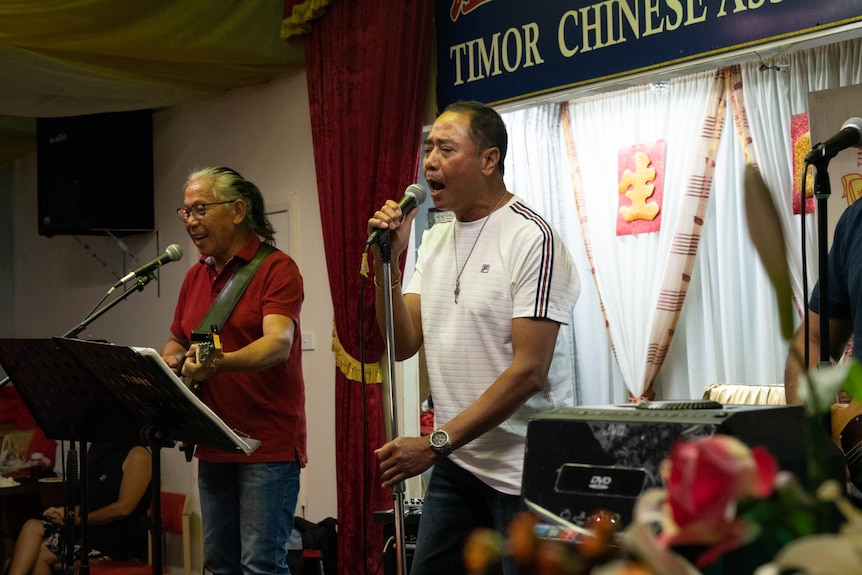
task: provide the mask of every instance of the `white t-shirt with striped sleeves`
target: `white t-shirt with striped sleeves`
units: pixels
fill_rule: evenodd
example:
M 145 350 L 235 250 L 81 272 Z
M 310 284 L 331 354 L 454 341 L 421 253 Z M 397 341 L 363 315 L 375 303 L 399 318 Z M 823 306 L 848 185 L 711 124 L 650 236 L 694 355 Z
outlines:
M 420 294 L 424 346 L 435 415 L 435 426 L 441 426 L 474 402 L 512 362 L 512 319 L 517 318 L 547 318 L 562 324 L 568 323 L 579 292 L 579 276 L 568 250 L 555 230 L 516 195 L 507 204 L 484 219 L 468 222 L 451 221 L 433 226 L 423 236 L 414 273 L 404 292 Z M 557 407 L 573 405 L 574 374 L 567 369 L 557 369 L 552 365 L 544 392 L 536 394 L 507 421 L 452 453 L 450 459 L 502 493 L 520 495 L 527 423 L 533 414 Z M 463 268 L 457 305 L 454 293 L 457 278 L 455 248 L 456 238 L 458 246 L 457 266 Z

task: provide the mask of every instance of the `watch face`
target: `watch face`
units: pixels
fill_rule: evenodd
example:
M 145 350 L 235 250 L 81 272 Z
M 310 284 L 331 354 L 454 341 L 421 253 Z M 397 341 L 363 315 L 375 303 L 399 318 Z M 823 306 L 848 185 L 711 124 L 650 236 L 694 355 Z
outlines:
M 443 448 L 447 444 L 449 440 L 448 436 L 446 432 L 441 430 L 438 430 L 433 432 L 430 439 L 432 446 L 439 448 Z

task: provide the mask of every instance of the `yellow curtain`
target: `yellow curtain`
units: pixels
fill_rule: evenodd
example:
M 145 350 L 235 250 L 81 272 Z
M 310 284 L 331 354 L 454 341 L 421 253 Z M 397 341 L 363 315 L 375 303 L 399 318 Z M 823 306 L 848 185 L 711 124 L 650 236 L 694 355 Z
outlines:
M 282 24 L 281 37 L 286 40 L 298 35 L 306 33 L 310 31 L 310 21 L 321 16 L 324 12 L 326 7 L 331 3 L 331 0 L 284 0 L 284 9 L 285 17 Z
M 207 99 L 237 87 L 264 83 L 285 71 L 304 68 L 304 52 L 301 43 L 283 41 L 280 34 L 284 12 L 283 0 L 243 0 L 212 2 L 177 2 L 173 0 L 132 0 L 120 3 L 113 0 L 68 0 L 62 3 L 42 2 L 0 3 L 0 114 L 31 117 L 69 115 L 177 105 Z

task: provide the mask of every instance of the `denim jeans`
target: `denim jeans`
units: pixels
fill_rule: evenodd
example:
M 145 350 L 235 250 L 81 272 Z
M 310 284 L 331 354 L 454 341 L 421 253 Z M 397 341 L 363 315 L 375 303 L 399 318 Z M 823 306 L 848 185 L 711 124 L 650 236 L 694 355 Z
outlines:
M 424 500 L 417 535 L 416 547 L 409 575 L 456 575 L 465 573 L 463 562 L 463 543 L 473 529 L 490 526 L 505 536 L 508 524 L 520 508 L 520 496 L 504 494 L 490 487 L 470 473 L 447 459 L 443 459 L 435 464 Z M 504 560 L 503 571 L 504 575 L 517 575 L 517 568 L 513 561 Z
M 295 462 L 257 463 L 218 463 L 199 461 L 199 486 L 204 536 L 205 568 L 214 575 L 261 575 L 266 574 L 289 575 L 290 571 L 286 562 L 288 540 L 292 530 L 299 489 L 299 464 Z

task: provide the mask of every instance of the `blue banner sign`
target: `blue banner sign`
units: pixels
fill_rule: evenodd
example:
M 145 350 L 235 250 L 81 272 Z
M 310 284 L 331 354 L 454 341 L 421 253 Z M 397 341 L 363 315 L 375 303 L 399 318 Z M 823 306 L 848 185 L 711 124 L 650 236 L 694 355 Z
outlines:
M 831 28 L 862 20 L 862 0 L 436 0 L 437 94 L 439 109 L 456 100 L 478 100 L 494 105 L 560 92 L 592 84 Z

